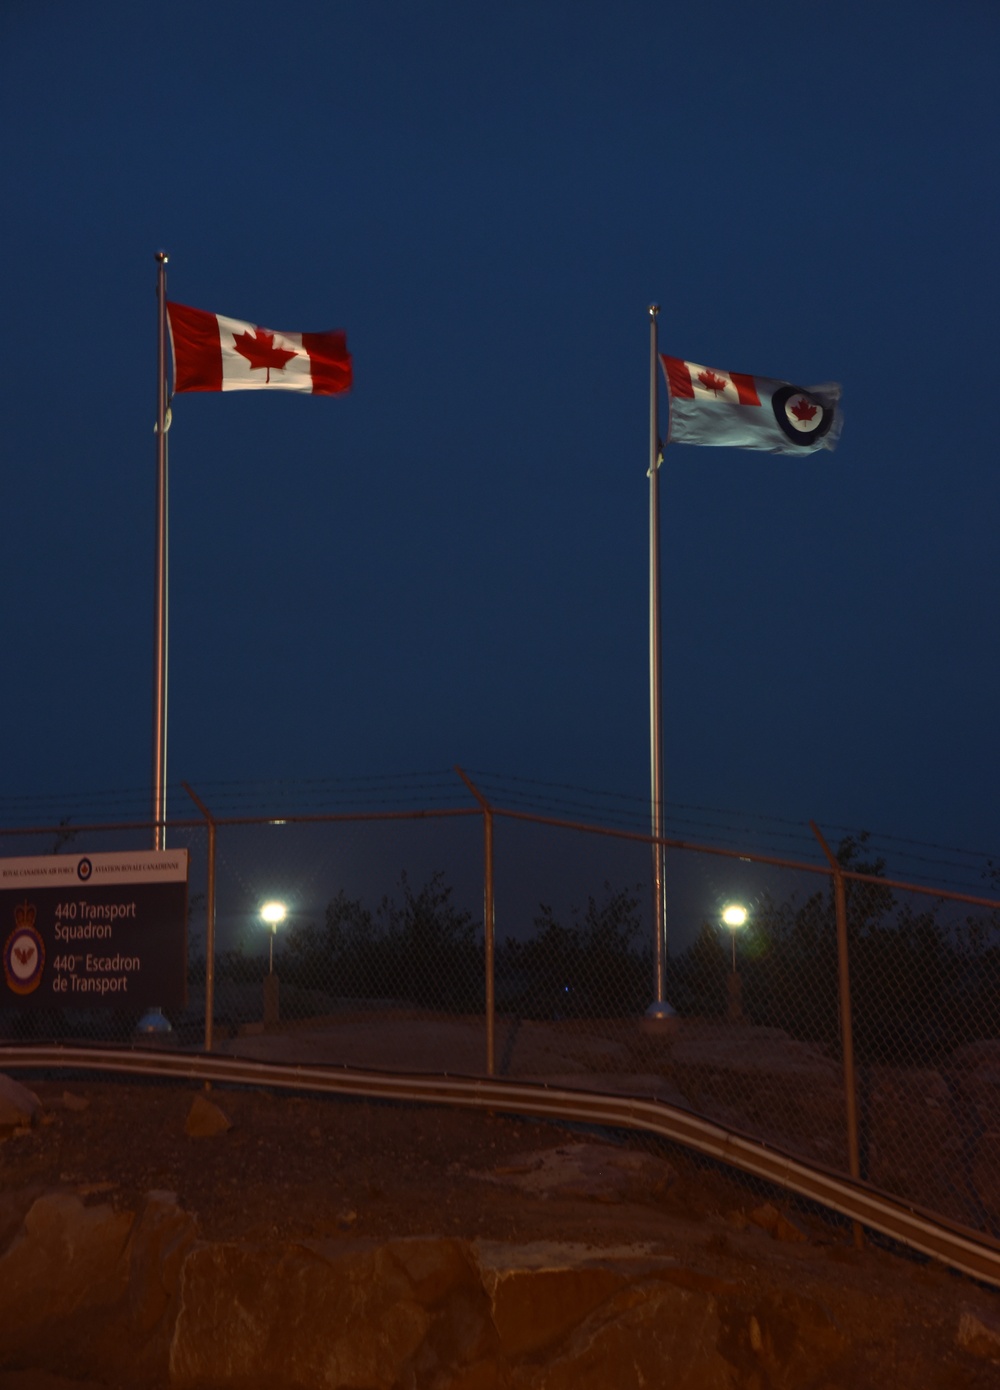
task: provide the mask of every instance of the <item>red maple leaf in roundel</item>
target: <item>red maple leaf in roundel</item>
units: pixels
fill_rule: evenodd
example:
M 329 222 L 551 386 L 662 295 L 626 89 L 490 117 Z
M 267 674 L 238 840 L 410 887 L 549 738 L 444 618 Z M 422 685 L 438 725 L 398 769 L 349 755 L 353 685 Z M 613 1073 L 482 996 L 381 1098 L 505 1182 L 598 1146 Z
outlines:
M 705 389 L 714 392 L 717 396 L 724 392 L 727 383 L 725 378 L 720 376 L 711 369 L 705 369 L 698 373 L 698 380 Z
M 789 406 L 789 410 L 800 422 L 805 423 L 811 422 L 817 413 L 818 407 L 812 404 L 802 397 L 799 397 L 794 403 Z
M 247 359 L 251 369 L 267 369 L 266 383 L 270 382 L 270 369 L 282 370 L 288 360 L 297 356 L 296 352 L 274 347 L 274 334 L 256 327 L 253 333 L 245 332 L 233 335 L 236 351 Z

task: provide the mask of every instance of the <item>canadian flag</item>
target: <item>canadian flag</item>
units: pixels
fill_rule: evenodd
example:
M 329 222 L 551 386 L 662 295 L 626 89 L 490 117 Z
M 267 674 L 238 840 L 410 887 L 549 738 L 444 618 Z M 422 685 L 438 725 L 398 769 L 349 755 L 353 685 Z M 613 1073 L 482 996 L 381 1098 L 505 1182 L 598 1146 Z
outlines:
M 761 404 L 752 376 L 745 374 L 719 371 L 675 358 L 663 356 L 662 360 L 671 396 L 679 399 L 726 401 L 730 403 L 757 406 Z
M 344 332 L 299 333 L 270 330 L 242 321 L 168 301 L 167 312 L 174 367 L 173 392 L 279 389 L 330 395 L 348 391 L 352 382 L 352 364 Z

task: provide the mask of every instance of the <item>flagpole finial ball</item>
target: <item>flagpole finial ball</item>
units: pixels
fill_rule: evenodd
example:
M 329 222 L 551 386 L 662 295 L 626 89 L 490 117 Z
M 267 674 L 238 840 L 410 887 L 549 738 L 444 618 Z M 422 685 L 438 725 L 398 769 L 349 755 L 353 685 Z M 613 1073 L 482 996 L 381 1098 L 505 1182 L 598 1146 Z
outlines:
M 164 264 L 168 263 L 169 258 L 168 253 L 162 250 L 160 250 L 155 253 L 155 260 L 160 263 Z
M 658 304 L 653 303 L 649 305 L 649 314 L 652 319 L 658 315 L 660 308 Z

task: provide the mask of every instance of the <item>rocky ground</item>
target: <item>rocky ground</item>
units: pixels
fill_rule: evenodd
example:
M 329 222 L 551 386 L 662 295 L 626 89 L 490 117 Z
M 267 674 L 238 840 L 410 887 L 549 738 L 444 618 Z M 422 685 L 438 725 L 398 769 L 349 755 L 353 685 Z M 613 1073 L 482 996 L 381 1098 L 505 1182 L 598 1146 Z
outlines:
M 876 1247 L 854 1250 L 849 1229 L 684 1154 L 625 1136 L 451 1110 L 186 1085 L 21 1077 L 40 1103 L 0 1099 L 0 1390 L 65 1390 L 75 1386 L 351 1386 L 358 1390 L 612 1390 L 655 1385 L 728 1390 L 1000 1387 L 1000 1296 L 940 1267 Z

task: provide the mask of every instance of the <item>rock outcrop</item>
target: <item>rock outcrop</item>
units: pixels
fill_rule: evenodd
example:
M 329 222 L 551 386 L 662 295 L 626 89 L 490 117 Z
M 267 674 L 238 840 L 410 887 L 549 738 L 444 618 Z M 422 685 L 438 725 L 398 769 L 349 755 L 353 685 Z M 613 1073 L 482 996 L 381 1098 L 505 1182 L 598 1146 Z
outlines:
M 232 1127 L 229 1119 L 219 1106 L 202 1095 L 197 1095 L 192 1102 L 185 1125 L 185 1131 L 189 1138 L 209 1138 L 225 1133 Z
M 5 1074 L 0 1073 L 0 1131 L 10 1128 L 31 1125 L 35 1120 L 40 1110 L 39 1098 L 29 1089 Z
M 240 1390 L 280 1385 L 288 1390 L 623 1390 L 668 1385 L 684 1390 L 811 1390 L 876 1383 L 860 1374 L 858 1344 L 819 1296 L 712 1275 L 640 1244 L 606 1248 L 552 1241 L 518 1244 L 417 1237 L 382 1241 L 346 1236 L 314 1241 L 206 1241 L 171 1192 L 150 1192 L 137 1214 L 85 1203 L 78 1193 L 57 1190 L 34 1198 L 0 1256 L 0 1367 L 83 1377 L 120 1386 L 168 1385 L 183 1390 L 225 1385 Z M 963 1309 L 956 1348 L 973 1365 L 988 1367 L 1000 1352 L 997 1328 L 981 1308 Z

